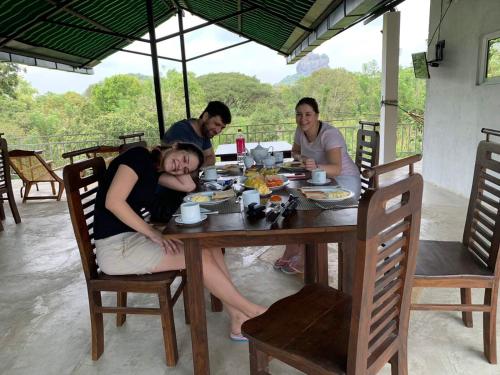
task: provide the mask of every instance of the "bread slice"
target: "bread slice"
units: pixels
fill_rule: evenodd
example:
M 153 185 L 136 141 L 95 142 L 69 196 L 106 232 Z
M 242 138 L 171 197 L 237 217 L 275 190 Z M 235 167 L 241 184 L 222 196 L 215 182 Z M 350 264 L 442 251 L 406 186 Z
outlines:
M 327 194 L 325 192 L 321 191 L 317 191 L 305 190 L 306 191 L 302 191 L 302 192 L 306 198 L 311 199 L 323 199 L 327 198 Z
M 234 190 L 230 189 L 229 190 L 221 191 L 215 191 L 212 197 L 213 200 L 219 200 L 234 197 L 235 195 L 235 194 Z

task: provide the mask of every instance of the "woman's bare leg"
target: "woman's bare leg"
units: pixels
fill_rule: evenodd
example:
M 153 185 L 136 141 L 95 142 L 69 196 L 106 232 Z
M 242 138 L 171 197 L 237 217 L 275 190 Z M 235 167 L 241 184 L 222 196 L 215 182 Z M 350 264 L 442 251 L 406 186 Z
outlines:
M 247 315 L 228 304 L 223 304 L 228 313 L 231 319 L 231 332 L 238 335 L 241 331 L 241 327 L 242 323 L 252 317 Z M 231 278 L 229 271 L 225 262 L 224 255 L 222 252 L 221 248 L 212 248 L 206 250 L 211 251 L 215 261 L 223 273 L 226 275 L 230 282 L 234 285 Z M 261 310 L 259 315 L 266 311 L 265 307 L 261 306 Z
M 287 244 L 284 252 L 281 258 L 284 261 L 289 261 L 292 257 L 297 256 L 302 257 L 303 260 L 305 247 L 303 244 Z
M 250 317 L 258 316 L 265 311 L 264 307 L 253 303 L 240 294 L 228 276 L 229 273 L 225 265 L 221 268 L 215 258 L 220 255 L 213 255 L 218 251 L 222 258 L 222 254 L 220 248 L 218 249 L 202 249 L 203 276 L 205 287 L 225 304 L 231 319 L 231 329 L 233 333 L 239 333 L 241 324 Z M 160 263 L 152 272 L 159 272 L 186 268 L 185 267 L 184 252 L 177 254 L 166 254 Z

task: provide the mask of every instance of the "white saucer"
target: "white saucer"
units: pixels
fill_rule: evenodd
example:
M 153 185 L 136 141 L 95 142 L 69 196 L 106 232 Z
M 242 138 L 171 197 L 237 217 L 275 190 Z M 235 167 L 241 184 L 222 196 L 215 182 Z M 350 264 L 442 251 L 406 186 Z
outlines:
M 313 185 L 323 185 L 327 184 L 331 182 L 331 179 L 327 178 L 324 182 L 315 182 L 311 179 L 308 179 L 307 182 Z
M 212 179 L 208 179 L 203 176 L 200 179 L 205 182 L 210 182 L 217 181 L 218 179 L 218 177 Z
M 202 213 L 199 221 L 186 223 L 182 221 L 182 217 L 181 216 L 175 217 L 174 221 L 175 219 L 176 224 L 186 226 L 193 226 L 198 224 L 202 222 L 207 219 L 208 215 Z

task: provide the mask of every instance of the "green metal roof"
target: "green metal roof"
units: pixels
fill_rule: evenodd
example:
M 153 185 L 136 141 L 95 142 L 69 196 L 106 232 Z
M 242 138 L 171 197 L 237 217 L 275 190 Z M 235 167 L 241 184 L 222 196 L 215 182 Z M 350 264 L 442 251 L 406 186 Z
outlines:
M 142 37 L 148 32 L 146 0 L 0 0 L 0 60 L 10 61 L 87 73 L 103 59 Z M 240 14 L 218 21 L 217 25 L 270 48 L 288 57 L 288 62 L 295 62 L 318 45 L 365 17 L 403 0 L 191 0 L 151 0 L 153 4 L 154 22 L 156 27 L 176 14 L 176 5 L 208 21 L 218 20 L 236 12 Z

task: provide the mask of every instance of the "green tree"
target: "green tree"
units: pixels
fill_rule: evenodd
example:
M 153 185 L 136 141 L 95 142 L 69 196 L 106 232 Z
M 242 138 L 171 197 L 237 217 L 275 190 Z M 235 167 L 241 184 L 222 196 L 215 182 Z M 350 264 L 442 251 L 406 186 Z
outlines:
M 205 75 L 199 77 L 198 80 L 205 92 L 208 101 L 213 100 L 219 100 L 225 103 L 231 110 L 234 115 L 248 116 L 254 111 L 256 106 L 260 103 L 265 103 L 272 95 L 272 86 L 268 84 L 264 84 L 254 77 L 250 77 L 240 73 L 214 73 Z
M 19 73 L 22 69 L 17 65 L 13 63 L 0 62 L 0 96 L 5 96 L 13 98 L 16 98 L 16 89 L 20 81 Z

